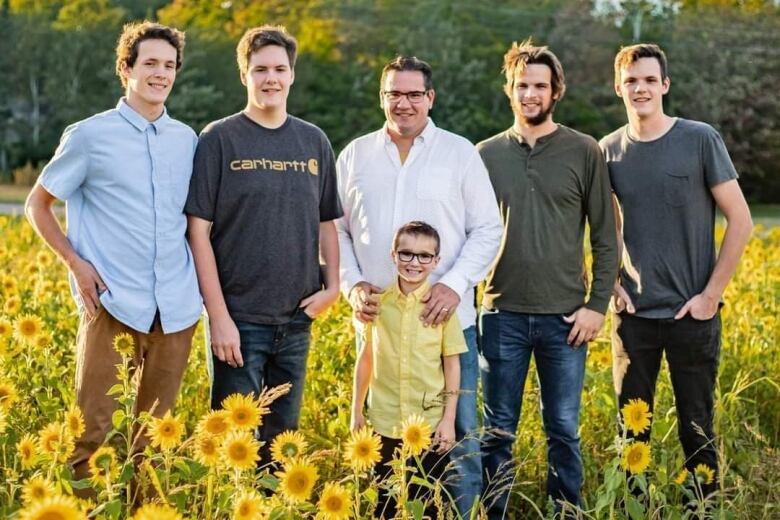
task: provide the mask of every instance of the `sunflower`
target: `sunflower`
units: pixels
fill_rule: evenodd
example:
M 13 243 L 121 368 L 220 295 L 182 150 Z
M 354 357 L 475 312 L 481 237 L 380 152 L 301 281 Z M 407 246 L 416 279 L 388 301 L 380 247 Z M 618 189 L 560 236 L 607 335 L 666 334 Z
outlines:
M 673 481 L 679 485 L 684 485 L 686 482 L 688 477 L 689 471 L 685 468 L 683 468 L 678 474 Z
M 12 325 L 10 321 L 4 318 L 0 318 L 0 339 L 10 337 L 13 331 Z
M 261 414 L 257 403 L 252 395 L 244 395 L 236 393 L 229 396 L 223 400 L 222 406 L 228 413 L 228 419 L 234 428 L 253 429 L 259 426 L 261 422 Z
M 428 448 L 431 442 L 431 427 L 422 416 L 415 414 L 402 423 L 402 437 L 404 449 L 414 456 L 421 454 L 424 450 Z
M 82 435 L 85 430 L 85 425 L 83 413 L 77 405 L 73 405 L 65 415 L 64 422 L 70 434 L 74 439 L 78 439 Z
M 28 263 L 25 267 L 25 271 L 28 275 L 33 276 L 37 275 L 41 272 L 41 268 L 38 264 L 34 263 Z
M 300 502 L 308 500 L 311 494 L 318 476 L 317 468 L 302 459 L 296 459 L 285 463 L 283 471 L 276 473 L 280 480 L 279 486 L 282 494 L 291 502 Z
M 7 425 L 6 417 L 6 413 L 1 407 L 0 410 L 0 435 L 4 432 Z
M 220 447 L 219 442 L 219 438 L 208 433 L 209 432 L 202 431 L 194 438 L 194 459 L 206 466 L 215 466 L 219 461 L 219 451 Z
M 251 432 L 237 430 L 228 434 L 222 444 L 222 453 L 226 463 L 230 467 L 234 469 L 241 470 L 251 469 L 255 467 L 256 462 L 259 458 L 258 452 L 260 445 L 254 438 Z
M 86 514 L 79 507 L 78 501 L 72 496 L 54 495 L 37 502 L 32 503 L 20 512 L 19 520 L 86 520 Z
M 51 343 L 52 339 L 49 334 L 44 333 L 39 335 L 34 339 L 33 343 L 37 348 L 42 349 L 48 347 Z
M 271 457 L 277 462 L 283 463 L 295 458 L 304 456 L 308 444 L 300 432 L 288 430 L 276 436 L 271 446 Z
M 52 457 L 61 462 L 65 462 L 73 452 L 75 448 L 73 439 L 63 423 L 55 422 L 47 425 L 39 434 L 39 448 L 41 452 Z
M 176 510 L 167 505 L 153 504 L 146 504 L 137 510 L 131 520 L 183 520 L 182 515 Z
M 147 435 L 151 438 L 151 443 L 154 447 L 158 447 L 163 450 L 170 450 L 178 446 L 184 434 L 184 427 L 180 420 L 171 414 L 169 409 L 162 418 L 153 418 L 149 427 Z
M 135 343 L 133 337 L 128 333 L 125 332 L 115 335 L 112 342 L 114 350 L 122 356 L 130 358 L 133 357 L 135 350 Z
M 16 445 L 17 451 L 22 468 L 23 469 L 28 469 L 34 466 L 36 462 L 36 438 L 31 434 L 26 434 Z
M 230 429 L 231 425 L 229 421 L 229 412 L 222 410 L 215 410 L 208 413 L 201 418 L 196 429 L 198 432 L 207 433 L 212 436 L 216 437 L 220 437 L 227 433 Z
M 0 382 L 0 409 L 6 411 L 10 411 L 17 397 L 17 393 L 14 385 L 9 382 Z
M 116 481 L 119 475 L 119 469 L 117 465 L 116 452 L 113 447 L 105 446 L 101 446 L 89 457 L 88 465 L 91 478 L 93 482 L 107 488 L 110 482 Z
M 233 520 L 259 520 L 262 516 L 265 510 L 262 497 L 255 490 L 249 489 L 241 492 L 237 497 L 234 504 L 233 513 Z
M 628 445 L 623 451 L 622 464 L 623 469 L 627 470 L 632 474 L 638 474 L 644 472 L 651 462 L 651 452 L 648 443 L 637 441 Z
M 19 311 L 21 307 L 21 301 L 19 297 L 15 295 L 10 296 L 5 300 L 3 308 L 3 312 L 11 316 L 16 315 Z
M 36 260 L 38 264 L 42 267 L 46 267 L 50 266 L 53 262 L 52 255 L 45 251 L 39 251 L 36 256 Z
M 15 295 L 18 291 L 18 285 L 16 279 L 8 275 L 4 275 L 0 283 L 2 287 L 3 293 L 7 295 Z
M 39 316 L 28 314 L 18 317 L 14 324 L 15 336 L 18 341 L 29 345 L 34 344 L 35 340 L 43 331 L 43 323 Z
M 37 502 L 54 495 L 55 491 L 52 483 L 39 474 L 27 480 L 22 489 L 22 499 L 24 504 L 30 504 Z
M 595 352 L 593 356 L 594 361 L 595 365 L 601 368 L 608 368 L 612 366 L 611 352 L 606 348 L 602 348 Z
M 340 520 L 349 518 L 351 514 L 350 492 L 341 485 L 334 483 L 327 483 L 324 487 L 318 503 L 319 509 L 319 516 L 324 520 Z
M 627 429 L 631 431 L 634 435 L 638 435 L 642 433 L 650 427 L 652 414 L 649 409 L 649 405 L 641 399 L 632 399 L 623 406 L 621 411 L 624 423 Z
M 365 427 L 357 431 L 353 432 L 350 438 L 345 445 L 345 459 L 354 470 L 359 471 L 364 471 L 373 468 L 381 459 L 380 449 L 382 445 L 380 437 L 372 432 L 370 428 Z
M 694 469 L 694 473 L 696 480 L 699 484 L 705 484 L 707 485 L 712 484 L 715 478 L 715 473 L 714 469 L 703 463 L 699 463 Z

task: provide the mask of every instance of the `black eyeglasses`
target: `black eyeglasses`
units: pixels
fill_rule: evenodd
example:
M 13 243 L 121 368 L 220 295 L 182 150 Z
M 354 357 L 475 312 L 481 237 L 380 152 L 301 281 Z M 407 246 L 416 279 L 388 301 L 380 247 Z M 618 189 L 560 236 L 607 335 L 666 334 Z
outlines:
M 397 253 L 398 257 L 401 262 L 407 263 L 412 262 L 416 257 L 420 264 L 429 264 L 432 262 L 436 255 L 429 253 L 415 253 L 410 251 L 402 250 L 398 250 Z
M 409 102 L 414 104 L 422 102 L 425 98 L 427 91 L 411 91 L 407 92 L 393 91 L 382 91 L 382 94 L 387 101 L 395 103 L 400 101 L 405 96 Z

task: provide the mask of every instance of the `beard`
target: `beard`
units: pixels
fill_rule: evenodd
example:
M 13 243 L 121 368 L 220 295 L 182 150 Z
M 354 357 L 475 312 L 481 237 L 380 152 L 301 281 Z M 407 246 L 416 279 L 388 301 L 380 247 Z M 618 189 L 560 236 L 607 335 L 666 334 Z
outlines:
M 511 101 L 513 111 L 518 121 L 527 126 L 538 126 L 546 122 L 553 111 L 555 106 L 555 100 L 552 100 L 549 105 L 545 106 L 542 104 L 539 114 L 528 117 L 523 112 L 522 107 L 513 100 Z

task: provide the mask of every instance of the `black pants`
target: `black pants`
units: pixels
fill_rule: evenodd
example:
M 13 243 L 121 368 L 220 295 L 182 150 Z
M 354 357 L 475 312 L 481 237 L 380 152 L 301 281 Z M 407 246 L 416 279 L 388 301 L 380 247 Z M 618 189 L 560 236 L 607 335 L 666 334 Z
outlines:
M 652 412 L 656 381 L 661 364 L 662 354 L 666 355 L 674 393 L 678 419 L 678 432 L 686 459 L 685 466 L 692 471 L 699 464 L 705 464 L 717 472 L 717 457 L 713 427 L 714 392 L 719 364 L 721 337 L 721 323 L 719 314 L 709 320 L 700 321 L 687 316 L 679 320 L 669 319 L 647 319 L 624 314 L 619 315 L 621 320 L 617 332 L 630 361 L 618 400 L 621 409 L 631 399 L 641 398 L 648 403 Z M 700 483 L 705 496 L 716 490 L 716 483 L 714 478 L 711 484 Z M 636 440 L 648 441 L 650 437 L 650 428 L 642 434 L 635 436 Z
M 425 451 L 421 457 L 421 464 L 424 472 L 424 476 L 430 483 L 438 479 L 444 485 L 442 478 L 449 460 L 448 454 L 440 455 L 432 451 Z M 382 445 L 381 452 L 382 459 L 377 469 L 381 483 L 394 473 L 390 464 L 396 451 L 402 444 L 401 440 L 381 436 Z M 436 518 L 438 510 L 432 500 L 433 490 L 414 484 L 408 484 L 408 501 L 418 499 L 426 503 L 424 515 L 432 518 Z M 395 517 L 397 507 L 396 496 L 390 496 L 387 489 L 380 489 L 377 506 L 375 513 L 375 518 L 390 519 Z M 406 461 L 406 468 L 417 468 L 416 462 L 413 458 Z M 414 476 L 423 477 L 418 470 Z M 407 472 L 407 480 L 412 476 L 411 472 Z M 446 503 L 446 497 L 442 497 Z

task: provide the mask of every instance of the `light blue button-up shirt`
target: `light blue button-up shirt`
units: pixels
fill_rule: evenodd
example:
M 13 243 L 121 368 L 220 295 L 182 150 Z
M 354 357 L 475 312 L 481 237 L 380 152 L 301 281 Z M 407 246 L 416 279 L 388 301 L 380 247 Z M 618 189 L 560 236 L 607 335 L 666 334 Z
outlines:
M 157 309 L 164 333 L 180 331 L 197 322 L 202 308 L 192 254 L 185 237 L 187 223 L 183 208 L 187 196 L 197 138 L 192 129 L 168 116 L 166 112 L 154 122 L 148 122 L 122 99 L 115 108 L 69 126 L 64 132 L 58 149 L 42 173 L 40 183 L 52 195 L 66 202 L 69 240 L 79 255 L 93 265 L 107 286 L 100 299 L 105 309 L 114 317 L 131 328 L 143 332 L 150 331 Z M 81 305 L 74 279 L 71 275 L 71 288 L 77 304 Z

